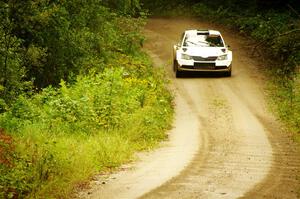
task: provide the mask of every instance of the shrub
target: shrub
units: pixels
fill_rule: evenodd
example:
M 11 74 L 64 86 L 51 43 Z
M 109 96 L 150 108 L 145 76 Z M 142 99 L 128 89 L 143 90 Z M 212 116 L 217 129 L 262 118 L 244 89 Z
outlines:
M 40 195 L 60 197 L 66 197 L 75 183 L 86 178 L 100 170 L 113 168 L 132 159 L 133 152 L 137 150 L 143 150 L 153 147 L 161 140 L 166 138 L 164 131 L 169 128 L 172 112 L 172 97 L 166 89 L 164 81 L 160 71 L 156 71 L 143 61 L 144 57 L 137 59 L 122 55 L 118 65 L 106 69 L 101 73 L 92 72 L 86 76 L 78 76 L 76 82 L 69 84 L 62 81 L 59 88 L 46 87 L 42 92 L 31 97 L 20 96 L 10 110 L 0 116 L 0 126 L 4 127 L 14 138 L 16 147 L 14 157 L 15 165 L 11 168 L 4 168 L 0 190 L 5 195 L 28 195 L 32 197 Z M 84 167 L 80 162 L 85 162 Z

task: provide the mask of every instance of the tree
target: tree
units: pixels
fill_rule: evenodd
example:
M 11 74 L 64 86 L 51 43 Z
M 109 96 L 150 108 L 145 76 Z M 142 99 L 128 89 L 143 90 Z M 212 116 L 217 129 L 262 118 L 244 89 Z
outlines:
M 0 5 L 0 21 L 1 19 L 0 28 L 0 97 L 0 112 L 4 112 L 8 104 L 16 99 L 19 94 L 24 90 L 30 87 L 30 82 L 24 80 L 26 74 L 26 70 L 22 63 L 22 53 L 23 49 L 21 47 L 22 40 L 18 38 L 11 33 L 14 28 L 14 24 L 9 17 L 9 8 L 7 3 L 1 2 Z

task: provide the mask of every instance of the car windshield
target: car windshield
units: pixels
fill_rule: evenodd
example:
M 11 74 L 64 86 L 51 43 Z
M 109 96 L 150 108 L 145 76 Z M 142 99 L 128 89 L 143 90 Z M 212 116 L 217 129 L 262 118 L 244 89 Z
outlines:
M 201 35 L 196 34 L 198 35 L 186 35 L 183 45 L 189 47 L 224 47 L 223 41 L 222 40 L 220 36 L 221 35 L 205 35 L 199 34 Z

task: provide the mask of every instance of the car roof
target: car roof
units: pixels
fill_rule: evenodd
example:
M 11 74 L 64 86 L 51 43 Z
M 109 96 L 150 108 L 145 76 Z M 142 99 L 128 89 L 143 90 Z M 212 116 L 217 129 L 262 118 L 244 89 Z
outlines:
M 192 30 L 186 30 L 185 33 L 189 35 L 205 34 L 206 35 L 221 35 L 221 33 L 219 31 L 215 30 L 200 30 L 194 29 Z

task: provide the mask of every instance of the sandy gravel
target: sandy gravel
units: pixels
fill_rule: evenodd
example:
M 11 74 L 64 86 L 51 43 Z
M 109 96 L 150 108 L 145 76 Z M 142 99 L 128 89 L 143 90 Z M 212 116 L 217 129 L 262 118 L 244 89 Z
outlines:
M 174 122 L 174 127 L 169 133 L 170 140 L 162 144 L 161 148 L 153 152 L 140 155 L 140 161 L 131 165 L 127 165 L 123 171 L 107 176 L 98 176 L 91 184 L 91 189 L 78 195 L 82 198 L 198 198 L 229 198 L 283 198 L 290 199 L 299 198 L 300 184 L 300 166 L 299 149 L 282 130 L 279 124 L 267 109 L 263 87 L 265 81 L 260 72 L 261 63 L 250 55 L 249 51 L 245 46 L 248 42 L 234 33 L 221 27 L 191 19 L 163 19 L 157 18 L 150 20 L 146 27 L 145 32 L 147 39 L 145 49 L 151 56 L 156 65 L 165 68 L 171 81 L 171 86 L 176 94 L 176 118 Z M 172 52 L 172 45 L 176 43 L 183 30 L 193 28 L 207 28 L 220 30 L 233 51 L 234 58 L 233 65 L 233 75 L 229 78 L 211 74 L 191 75 L 176 80 L 171 68 Z

